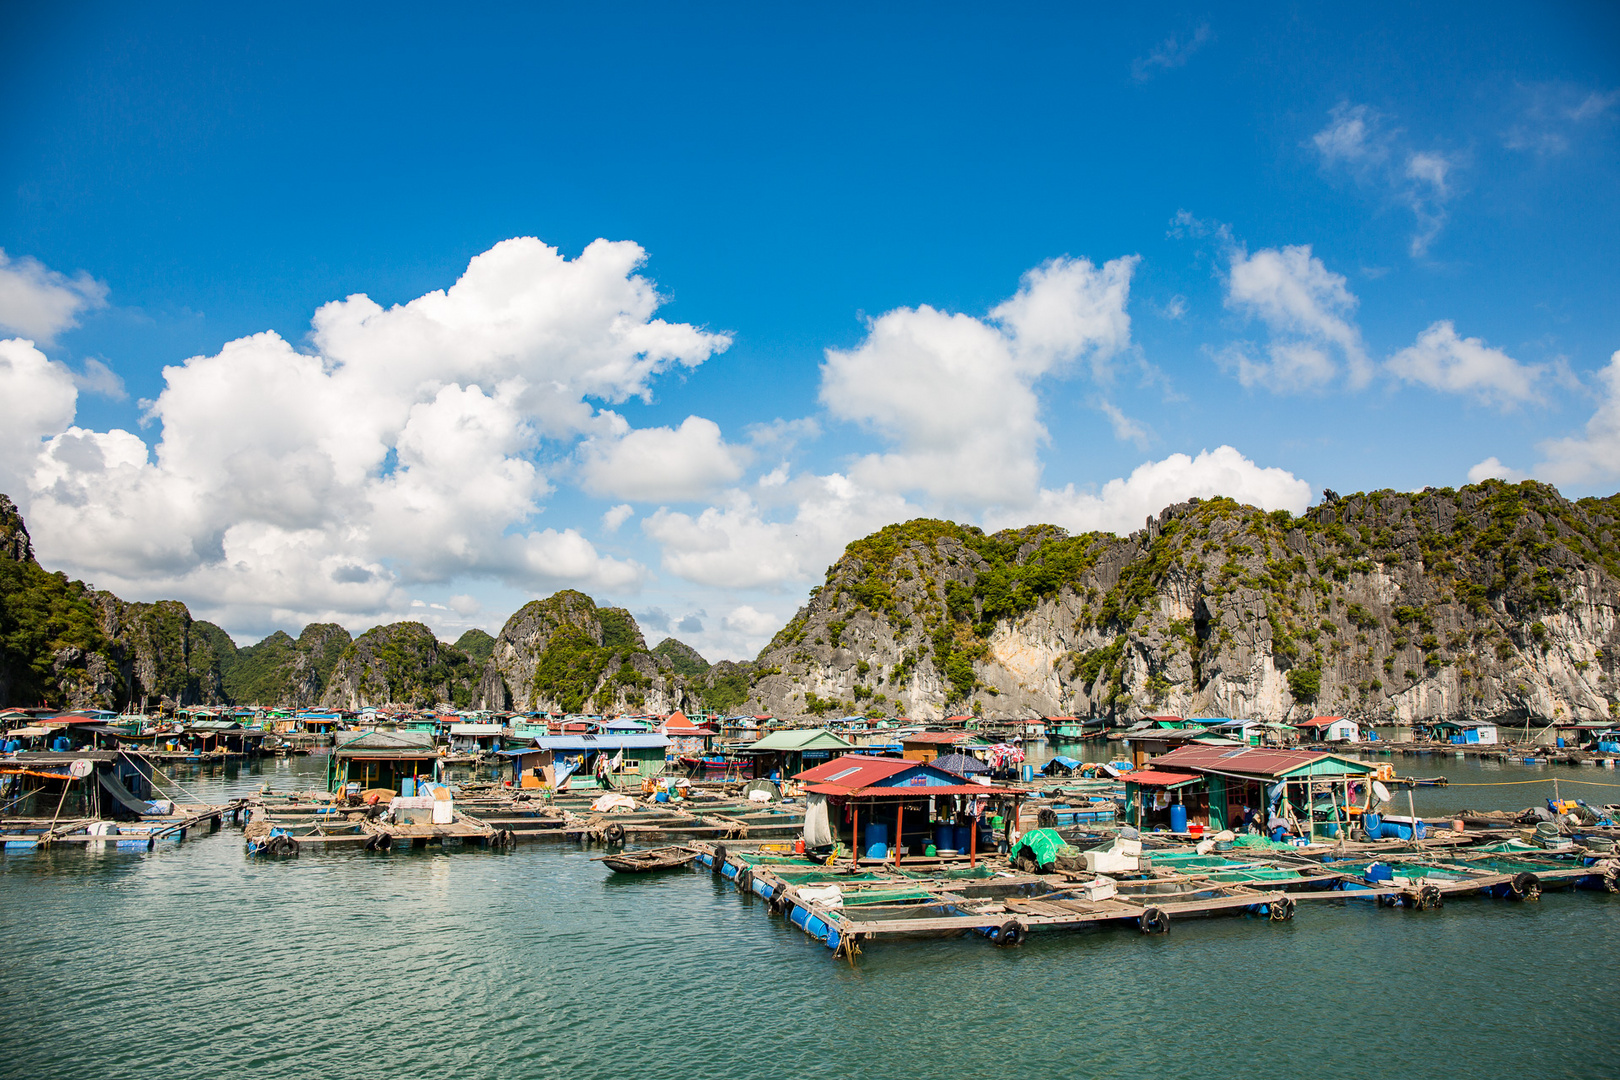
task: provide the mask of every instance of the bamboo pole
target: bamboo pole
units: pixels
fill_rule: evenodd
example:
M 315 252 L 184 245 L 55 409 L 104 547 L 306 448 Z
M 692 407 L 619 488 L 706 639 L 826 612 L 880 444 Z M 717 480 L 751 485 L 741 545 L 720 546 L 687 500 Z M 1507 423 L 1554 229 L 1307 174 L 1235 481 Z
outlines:
M 852 869 L 857 869 L 861 852 L 861 840 L 859 832 L 859 801 L 852 799 L 850 803 L 852 811 Z

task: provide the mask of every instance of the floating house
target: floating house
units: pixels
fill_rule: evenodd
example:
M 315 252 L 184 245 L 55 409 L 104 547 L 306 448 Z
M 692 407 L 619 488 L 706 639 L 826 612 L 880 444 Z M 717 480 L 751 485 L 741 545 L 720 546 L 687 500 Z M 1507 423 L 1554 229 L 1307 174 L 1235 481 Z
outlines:
M 897 861 L 907 852 L 920 855 L 928 846 L 969 855 L 996 850 L 995 816 L 1015 822 L 1022 792 L 971 782 L 926 762 L 846 754 L 794 776 L 806 787 L 805 847 L 826 850 L 842 839 L 863 858 L 880 859 L 889 857 L 892 849 Z M 949 837 L 949 846 L 939 843 Z
M 532 748 L 552 753 L 556 783 L 571 776 L 570 786 L 580 788 L 596 787 L 598 775 L 605 777 L 610 786 L 638 785 L 641 779 L 663 775 L 666 770 L 668 738 L 656 732 L 618 735 L 585 733 L 536 737 Z M 513 754 L 519 755 L 521 769 L 522 748 L 514 748 Z
M 1365 806 L 1364 780 L 1378 767 L 1320 751 L 1188 745 L 1152 760 L 1147 767 L 1125 774 L 1127 822 L 1141 829 L 1161 827 L 1183 832 L 1192 823 L 1213 831 L 1243 828 L 1247 819 L 1261 818 L 1265 825 L 1273 815 L 1296 826 L 1301 836 L 1338 836 L 1349 824 L 1352 806 Z
M 449 730 L 450 748 L 455 753 L 468 754 L 492 753 L 500 750 L 502 738 L 505 730 L 502 725 L 482 723 L 452 723 Z
M 927 762 L 957 746 L 978 741 L 972 733 L 964 730 L 952 731 L 921 731 L 904 733 L 899 736 L 898 740 L 902 748 L 902 757 L 909 761 Z
M 1300 721 L 1295 725 L 1304 740 L 1318 742 L 1345 742 L 1352 743 L 1360 741 L 1359 725 L 1354 721 L 1340 716 L 1319 716 L 1305 721 Z
M 771 732 L 739 752 L 757 756 L 755 776 L 790 776 L 826 761 L 836 755 L 848 754 L 856 749 L 854 744 L 829 731 L 822 729 L 796 729 Z
M 556 773 L 554 754 L 552 750 L 531 745 L 523 748 L 505 750 L 497 752 L 506 764 L 508 781 L 515 787 L 524 789 L 555 788 L 558 780 Z
M 7 818 L 47 818 L 60 821 L 81 818 L 132 820 L 173 809 L 166 801 L 155 802 L 148 766 L 135 755 L 110 750 L 78 750 L 68 751 L 18 752 L 0 762 L 0 799 L 5 799 Z
M 340 736 L 328 759 L 328 790 L 335 793 L 351 783 L 358 783 L 361 789 L 384 788 L 400 791 L 402 782 L 407 779 L 414 781 L 436 778 L 439 759 L 433 735 L 423 732 L 399 731 L 369 731 L 348 737 Z
M 1430 725 L 1430 732 L 1434 738 L 1448 741 L 1454 744 L 1497 744 L 1499 740 L 1497 725 L 1491 722 L 1470 720 L 1441 720 Z

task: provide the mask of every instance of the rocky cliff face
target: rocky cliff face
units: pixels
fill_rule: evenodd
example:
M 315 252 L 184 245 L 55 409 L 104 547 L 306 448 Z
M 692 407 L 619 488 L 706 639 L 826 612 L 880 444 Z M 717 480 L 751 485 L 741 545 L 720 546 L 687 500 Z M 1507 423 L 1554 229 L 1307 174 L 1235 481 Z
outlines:
M 1292 719 L 1326 712 L 1368 720 L 1491 717 L 1503 722 L 1609 718 L 1616 710 L 1620 623 L 1620 496 L 1572 503 L 1545 485 L 1491 482 L 1462 489 L 1335 496 L 1297 519 L 1221 499 L 1170 506 L 1129 538 L 1097 533 L 1075 538 L 1046 525 L 994 535 L 936 520 L 894 525 L 851 545 L 810 600 L 752 665 L 746 709 L 785 716 L 866 710 L 933 719 L 960 710 L 1007 717 L 1074 714 L 1130 720 L 1150 713 Z
M 666 712 L 689 707 L 686 685 L 668 657 L 650 652 L 635 619 L 623 608 L 599 608 L 588 595 L 567 589 L 545 599 L 528 603 L 510 618 L 497 637 L 474 699 L 481 708 L 575 712 Z

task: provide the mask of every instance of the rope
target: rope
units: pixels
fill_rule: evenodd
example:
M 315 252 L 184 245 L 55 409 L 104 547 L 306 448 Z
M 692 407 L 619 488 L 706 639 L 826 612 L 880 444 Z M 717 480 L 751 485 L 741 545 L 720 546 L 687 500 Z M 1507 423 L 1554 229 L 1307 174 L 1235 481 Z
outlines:
M 1506 782 L 1474 783 L 1448 783 L 1447 788 L 1466 787 L 1483 787 L 1516 786 L 1539 784 L 1551 784 L 1555 782 L 1554 778 Z M 1571 779 L 1560 776 L 1555 779 L 1558 784 L 1580 784 L 1608 788 L 1620 788 L 1620 784 Z
M 145 762 L 150 767 L 155 775 L 160 775 L 167 781 L 184 794 L 196 804 L 207 805 L 202 799 L 182 786 L 177 780 L 167 774 L 155 760 Z M 119 753 L 133 762 L 137 760 L 122 749 Z

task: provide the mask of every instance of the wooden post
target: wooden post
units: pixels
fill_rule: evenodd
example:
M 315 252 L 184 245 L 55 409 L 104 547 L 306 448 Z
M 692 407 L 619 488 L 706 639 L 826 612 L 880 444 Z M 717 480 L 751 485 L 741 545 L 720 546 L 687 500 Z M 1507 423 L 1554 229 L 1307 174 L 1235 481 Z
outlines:
M 903 834 L 903 819 L 904 805 L 902 801 L 897 803 L 897 816 L 895 841 L 893 850 L 895 865 L 899 866 L 901 862 L 901 841 Z
M 976 867 L 976 840 L 978 831 L 977 824 L 977 820 L 970 816 L 970 869 Z
M 1415 845 L 1420 845 L 1418 838 L 1418 820 L 1415 814 L 1412 786 L 1408 785 L 1408 793 L 1409 811 L 1411 818 L 1411 824 L 1413 841 Z
M 852 823 L 853 827 L 852 838 L 852 869 L 858 869 L 861 850 L 861 840 L 859 832 L 859 805 L 857 800 L 851 799 L 850 804 L 852 812 Z

